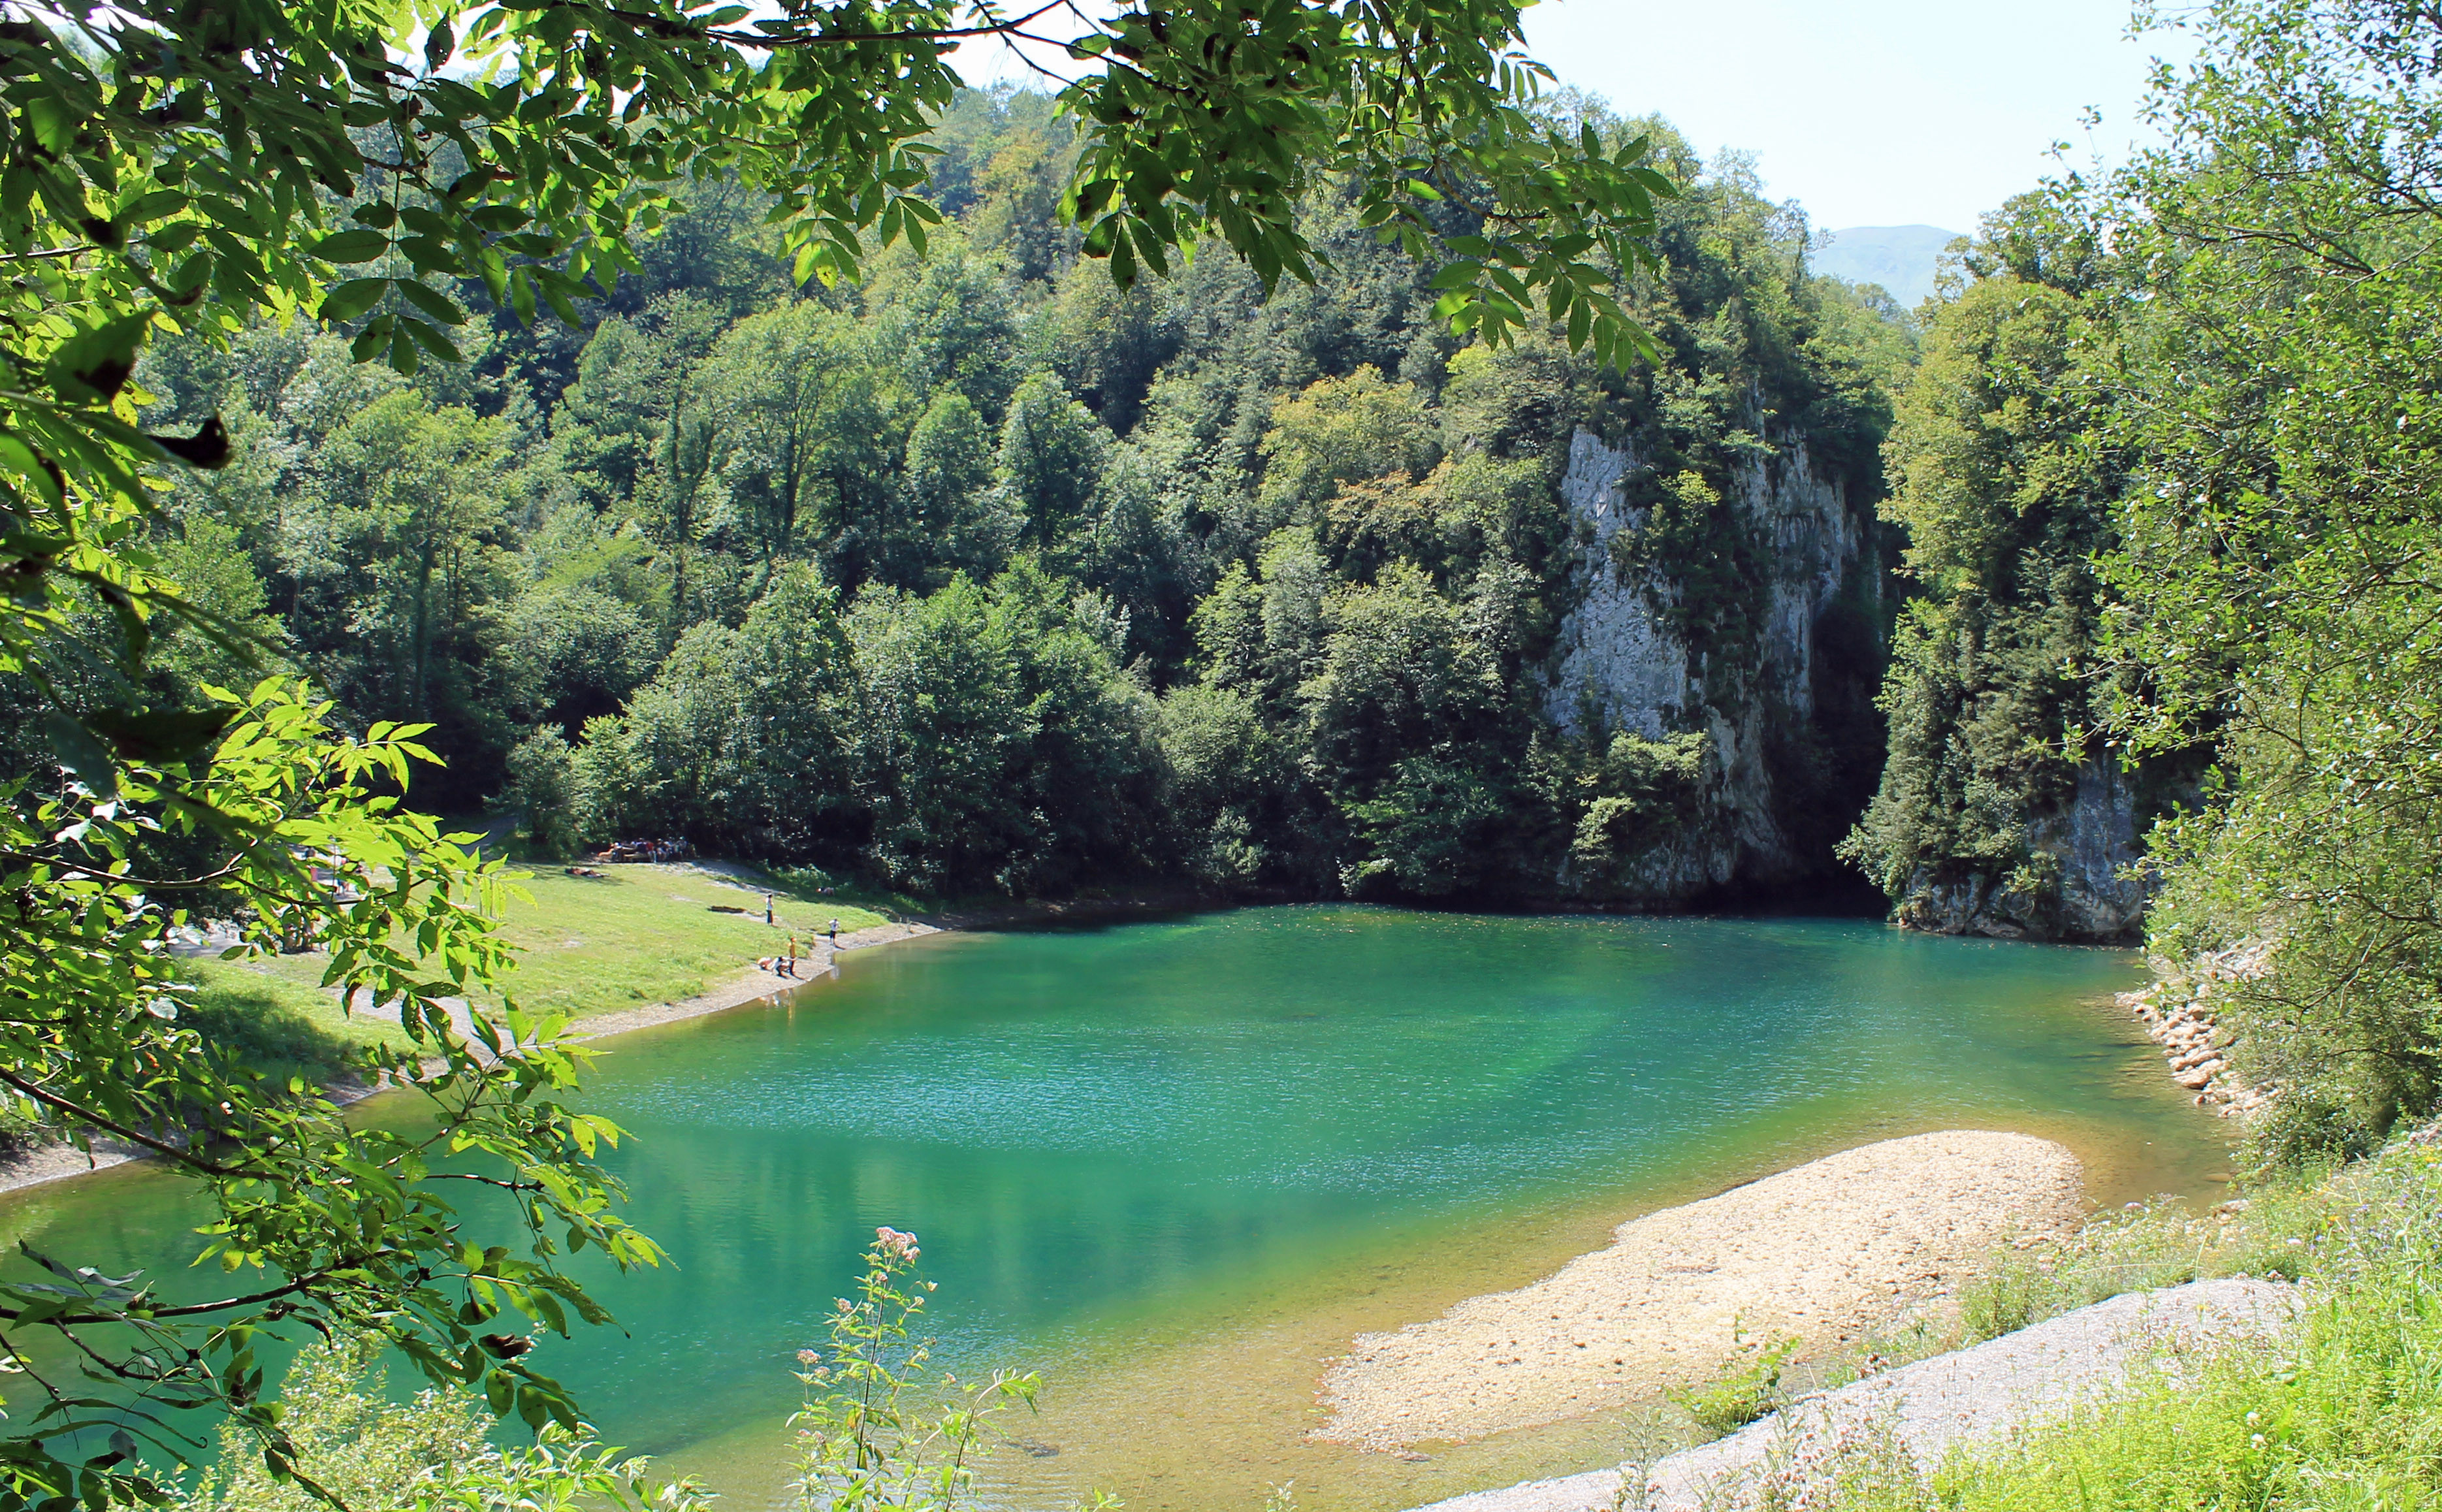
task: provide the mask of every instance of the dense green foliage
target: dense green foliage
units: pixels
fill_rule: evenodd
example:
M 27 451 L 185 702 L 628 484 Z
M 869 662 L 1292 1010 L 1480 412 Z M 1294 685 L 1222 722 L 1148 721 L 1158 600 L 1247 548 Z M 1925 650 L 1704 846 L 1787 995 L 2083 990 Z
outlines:
M 2155 313 L 2131 375 L 2130 438 L 2143 460 L 2105 575 L 2122 604 L 2107 648 L 2129 672 L 2117 723 L 2146 750 L 2217 730 L 2219 764 L 2196 813 L 2156 836 L 2167 885 L 2154 935 L 2174 955 L 2251 943 L 2268 952 L 2269 969 L 2231 985 L 2225 998 L 2245 1036 L 2248 1070 L 2287 1089 L 2287 1108 L 2266 1132 L 2275 1153 L 2369 1147 L 2399 1116 L 2429 1114 L 2442 1098 L 2442 598 L 2433 330 L 2442 314 L 2442 217 L 2432 195 L 2442 141 L 2442 22 L 2423 10 L 2363 0 L 2312 7 L 2286 0 L 2214 11 L 2202 30 L 2220 66 L 2196 72 L 2169 97 L 2179 136 L 2113 188 L 2148 216 L 2133 246 Z
M 2115 760 L 2094 733 L 2109 702 L 2094 677 L 2104 596 L 2092 558 L 2114 544 L 2126 459 L 2108 431 L 2119 392 L 2110 379 L 2124 309 L 2087 236 L 2036 194 L 1994 216 L 1962 262 L 1970 282 L 1929 312 L 1921 362 L 1900 394 L 1887 451 L 1892 495 L 1884 510 L 1908 532 L 1904 564 L 1917 588 L 1897 626 L 1886 705 L 1891 720 L 1883 786 L 1844 848 L 1915 922 L 1957 925 L 1953 915 L 1994 904 L 2039 936 L 2082 934 L 2067 916 L 2057 856 L 2036 841 L 2040 827 L 2077 802 L 2080 769 Z
M 1897 514 L 1911 529 L 1910 567 L 1924 591 L 1904 623 L 1886 700 L 1894 726 L 1885 788 L 1850 847 L 1903 905 L 1926 879 L 2003 873 L 2040 892 L 2062 847 L 2040 829 L 2074 799 L 2079 763 L 2115 760 L 2178 811 L 2151 830 L 2152 944 L 2174 960 L 2219 951 L 2248 964 L 2216 998 L 2250 1074 L 2282 1092 L 2280 1111 L 2258 1131 L 2269 1155 L 2369 1148 L 2399 1115 L 2431 1112 L 2442 1093 L 2442 665 L 2437 660 L 2432 340 L 2442 287 L 2432 188 L 2442 135 L 2433 16 L 2381 0 L 2230 0 L 2193 19 L 2205 62 L 2157 82 L 2169 143 L 2103 183 L 2064 182 L 1996 217 L 1960 271 L 1973 282 L 1930 313 L 1925 362 L 1906 392 L 1890 446 Z
M 1734 169 L 1709 180 L 1663 130 L 1562 103 L 1607 142 L 1649 137 L 1658 162 L 1695 187 L 1660 209 L 1656 266 L 1629 295 L 1664 362 L 1619 375 L 1538 337 L 1503 350 L 1460 342 L 1433 314 L 1435 276 L 1364 232 L 1352 188 L 1319 189 L 1296 222 L 1332 266 L 1271 296 L 1246 264 L 1216 254 L 1124 291 L 1050 214 L 1078 139 L 1038 96 L 965 94 L 936 133 L 935 193 L 955 210 L 927 246 L 867 258 L 860 283 L 798 295 L 755 195 L 720 182 L 697 188 L 575 345 L 493 326 L 466 338 L 472 363 L 411 379 L 346 362 L 337 337 L 262 325 L 212 351 L 165 344 L 140 374 L 170 416 L 231 416 L 236 464 L 182 481 L 160 525 L 165 551 L 215 548 L 228 611 L 261 606 L 292 659 L 365 719 L 389 709 L 431 721 L 450 803 L 498 802 L 550 849 L 643 833 L 683 833 L 706 849 L 862 871 L 913 890 L 1034 892 L 1134 877 L 1425 897 L 1551 894 L 1567 869 L 1596 896 L 1714 800 L 1696 734 L 1653 748 L 1600 732 L 1563 741 L 1541 714 L 1536 682 L 1570 597 L 1577 543 L 1554 486 L 1573 426 L 1597 425 L 1665 459 L 1695 505 L 1661 508 L 1639 546 L 1663 571 L 1702 577 L 1680 603 L 1706 654 L 1753 655 L 1760 591 L 1754 561 L 1715 563 L 1708 542 L 1750 534 L 1720 496 L 1738 467 L 1798 436 L 1867 499 L 1883 416 L 1877 379 L 1904 356 L 1904 335 L 1843 289 L 1804 275 L 1801 225 Z M 1847 733 L 1851 766 L 1875 759 L 1871 727 Z

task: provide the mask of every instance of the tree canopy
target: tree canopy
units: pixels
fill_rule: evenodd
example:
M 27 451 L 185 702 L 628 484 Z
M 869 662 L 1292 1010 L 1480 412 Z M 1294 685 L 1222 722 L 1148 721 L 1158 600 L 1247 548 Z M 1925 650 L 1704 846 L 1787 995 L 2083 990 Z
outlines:
M 574 1403 L 522 1360 L 530 1341 L 503 1312 L 550 1329 L 603 1316 L 559 1266 L 571 1248 L 651 1263 L 591 1155 L 617 1130 L 564 1104 L 583 1054 L 514 1008 L 506 953 L 492 933 L 500 869 L 399 805 L 463 634 L 496 567 L 499 420 L 430 370 L 479 353 L 500 315 L 587 325 L 580 306 L 690 246 L 671 231 L 683 198 L 753 206 L 788 260 L 780 286 L 857 279 L 894 242 L 923 251 L 944 215 L 926 196 L 959 41 L 1030 37 L 1056 12 L 943 3 L 741 6 L 141 1 L 106 7 L 8 7 L 0 27 L 0 672 L 36 690 L 59 768 L 9 779 L 0 868 L 0 1075 L 30 1117 L 145 1145 L 207 1188 L 218 1211 L 201 1252 L 237 1275 L 228 1294 L 172 1305 L 146 1278 L 113 1279 L 50 1256 L 48 1280 L 0 1284 L 0 1325 L 35 1401 L 13 1406 L 0 1459 L 9 1500 L 46 1507 L 162 1498 L 161 1467 L 191 1455 L 180 1410 L 225 1413 L 256 1435 L 275 1476 L 294 1464 L 254 1351 L 265 1328 L 373 1331 L 435 1377 L 482 1387 L 497 1410 L 573 1422 Z M 1235 254 L 1266 291 L 1329 266 L 1299 213 L 1320 185 L 1341 184 L 1373 241 L 1433 259 L 1438 318 L 1494 340 L 1545 328 L 1612 362 L 1650 347 L 1614 291 L 1650 257 L 1655 198 L 1672 191 L 1638 139 L 1561 131 L 1532 107 L 1542 71 L 1518 51 L 1519 8 L 1503 0 L 1275 1 L 1102 12 L 1066 42 L 1058 106 L 1078 128 L 1058 200 L 1120 294 L 1205 246 Z M 604 355 L 582 374 L 602 444 L 591 475 L 651 479 L 644 508 L 679 558 L 723 510 L 758 539 L 769 584 L 809 516 L 868 521 L 869 429 L 822 428 L 840 406 L 920 406 L 930 510 L 993 551 L 975 420 L 935 393 L 865 391 L 835 321 L 792 312 L 690 349 L 730 322 L 664 306 L 646 323 L 710 363 L 702 411 L 625 425 L 653 380 Z M 378 567 L 380 610 L 334 652 L 362 660 L 383 716 L 354 730 L 292 681 L 165 677 L 153 645 L 194 640 L 225 669 L 269 653 L 259 619 L 211 609 L 175 587 L 148 521 L 183 469 L 235 467 L 207 487 L 233 509 L 263 504 L 272 458 L 214 407 L 177 434 L 147 428 L 138 361 L 173 337 L 187 361 L 305 322 L 337 332 L 348 358 L 429 380 L 422 392 L 342 374 L 310 340 L 264 380 L 344 423 L 313 471 L 317 528 L 291 544 L 344 574 L 352 541 Z M 399 1011 L 416 1049 L 363 1067 L 429 1097 L 434 1131 L 421 1138 L 350 1126 L 314 1086 L 264 1084 L 184 1028 L 169 939 L 193 910 L 237 920 L 243 954 L 310 944 L 329 952 L 329 987 Z M 986 610 L 862 607 L 843 632 L 887 661 L 973 668 L 975 720 L 1134 718 L 1074 682 L 1093 638 L 1031 671 L 1011 663 L 1004 626 L 1069 611 L 1014 583 Z M 634 685 L 617 617 L 581 647 L 535 646 L 520 686 L 563 711 Z M 515 1244 L 482 1243 L 445 1193 L 452 1181 L 489 1186 L 513 1200 Z M 37 1363 L 31 1330 L 67 1339 L 74 1379 Z M 961 769 L 993 754 L 962 733 L 923 755 Z M 953 385 L 997 413 L 1008 392 L 973 371 Z M 762 356 L 782 344 L 805 370 L 775 389 Z M 1020 679 L 1047 679 L 1023 709 L 1002 708 Z M 1020 520 L 1071 507 L 1026 497 Z

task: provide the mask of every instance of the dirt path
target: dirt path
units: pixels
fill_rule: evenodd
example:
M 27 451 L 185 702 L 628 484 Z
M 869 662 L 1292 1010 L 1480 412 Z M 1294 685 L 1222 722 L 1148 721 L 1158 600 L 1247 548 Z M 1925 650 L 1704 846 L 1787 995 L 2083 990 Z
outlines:
M 2066 1232 L 2084 1211 L 2080 1165 L 2064 1146 L 2019 1134 L 1956 1131 L 1881 1141 L 1620 1226 L 1611 1248 L 1576 1258 L 1553 1276 L 1517 1291 L 1467 1299 L 1435 1321 L 1360 1337 L 1323 1377 L 1321 1401 L 1332 1416 L 1313 1436 L 1372 1448 L 1469 1439 L 1612 1408 L 1665 1387 L 1715 1380 L 1734 1359 L 1738 1328 L 1753 1342 L 1786 1334 L 1811 1346 L 1853 1338 L 1927 1298 L 1948 1291 L 1998 1243 L 2014 1234 Z

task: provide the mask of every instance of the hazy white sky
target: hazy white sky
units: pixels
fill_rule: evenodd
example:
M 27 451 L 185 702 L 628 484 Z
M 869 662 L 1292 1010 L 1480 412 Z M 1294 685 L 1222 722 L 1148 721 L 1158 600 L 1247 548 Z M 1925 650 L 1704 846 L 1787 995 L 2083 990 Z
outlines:
M 2036 7 L 1992 0 L 1541 0 L 1524 11 L 1528 49 L 1567 82 L 1603 96 L 1625 114 L 1661 113 L 1708 156 L 1726 147 L 1753 153 L 1771 194 L 1801 201 L 1817 228 L 1921 224 L 1972 233 L 1979 215 L 2062 167 L 2050 154 L 2053 142 L 2070 141 L 2072 165 L 2120 157 L 2143 130 L 2136 118 L 2150 58 L 2188 55 L 2177 33 L 2128 40 L 2129 0 L 2051 0 Z M 956 63 L 970 83 L 1041 82 L 994 45 L 962 47 Z M 2079 119 L 2090 104 L 2104 118 L 2089 138 Z
M 2048 155 L 2051 142 L 2069 139 L 2081 167 L 2096 149 L 2114 158 L 2142 131 L 2135 117 L 2150 56 L 2186 56 L 2176 34 L 2126 41 L 2127 0 L 2053 0 L 2040 7 L 1969 0 L 1544 0 L 1525 12 L 1529 49 L 1566 82 L 1602 95 L 1624 113 L 1660 112 L 1707 155 L 1726 147 L 1751 151 L 1773 195 L 1800 200 L 1819 228 L 1923 223 L 1970 232 L 1978 215 L 2058 167 Z M 2085 106 L 2099 106 L 2105 119 L 2090 141 L 2078 121 Z

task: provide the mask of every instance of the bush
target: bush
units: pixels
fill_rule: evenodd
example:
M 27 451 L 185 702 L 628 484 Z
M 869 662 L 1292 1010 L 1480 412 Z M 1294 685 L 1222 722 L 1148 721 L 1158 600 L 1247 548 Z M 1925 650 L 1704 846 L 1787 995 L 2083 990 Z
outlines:
M 0 1103 L 0 1154 L 12 1152 L 39 1141 L 45 1133 L 44 1124 L 24 1100 L 13 1099 Z
M 491 1418 L 478 1396 L 463 1390 L 423 1392 L 405 1404 L 389 1399 L 376 1339 L 343 1339 L 314 1344 L 301 1352 L 282 1379 L 280 1419 L 295 1449 L 294 1475 L 274 1472 L 251 1434 L 225 1426 L 219 1438 L 219 1463 L 178 1507 L 180 1512 L 327 1512 L 336 1504 L 357 1512 L 709 1512 L 710 1501 L 689 1481 L 664 1485 L 647 1478 L 647 1462 L 551 1424 L 533 1445 L 503 1449 L 487 1443 Z
M 1712 1439 L 1725 1436 L 1782 1406 L 1781 1378 L 1784 1366 L 1799 1342 L 1796 1339 L 1778 1335 L 1768 1340 L 1748 1340 L 1741 1327 L 1735 1329 L 1735 1337 L 1740 1349 L 1753 1355 L 1747 1366 L 1708 1385 L 1672 1391 L 1669 1395 Z
M 314 1484 L 353 1509 L 403 1507 L 446 1466 L 483 1453 L 490 1417 L 472 1393 L 425 1391 L 404 1405 L 389 1399 L 376 1339 L 343 1339 L 313 1344 L 299 1355 L 281 1381 L 282 1422 L 297 1451 L 296 1468 Z M 292 1479 L 270 1472 L 253 1434 L 225 1425 L 219 1437 L 220 1460 L 183 1505 L 183 1512 L 326 1512 L 330 1503 Z

